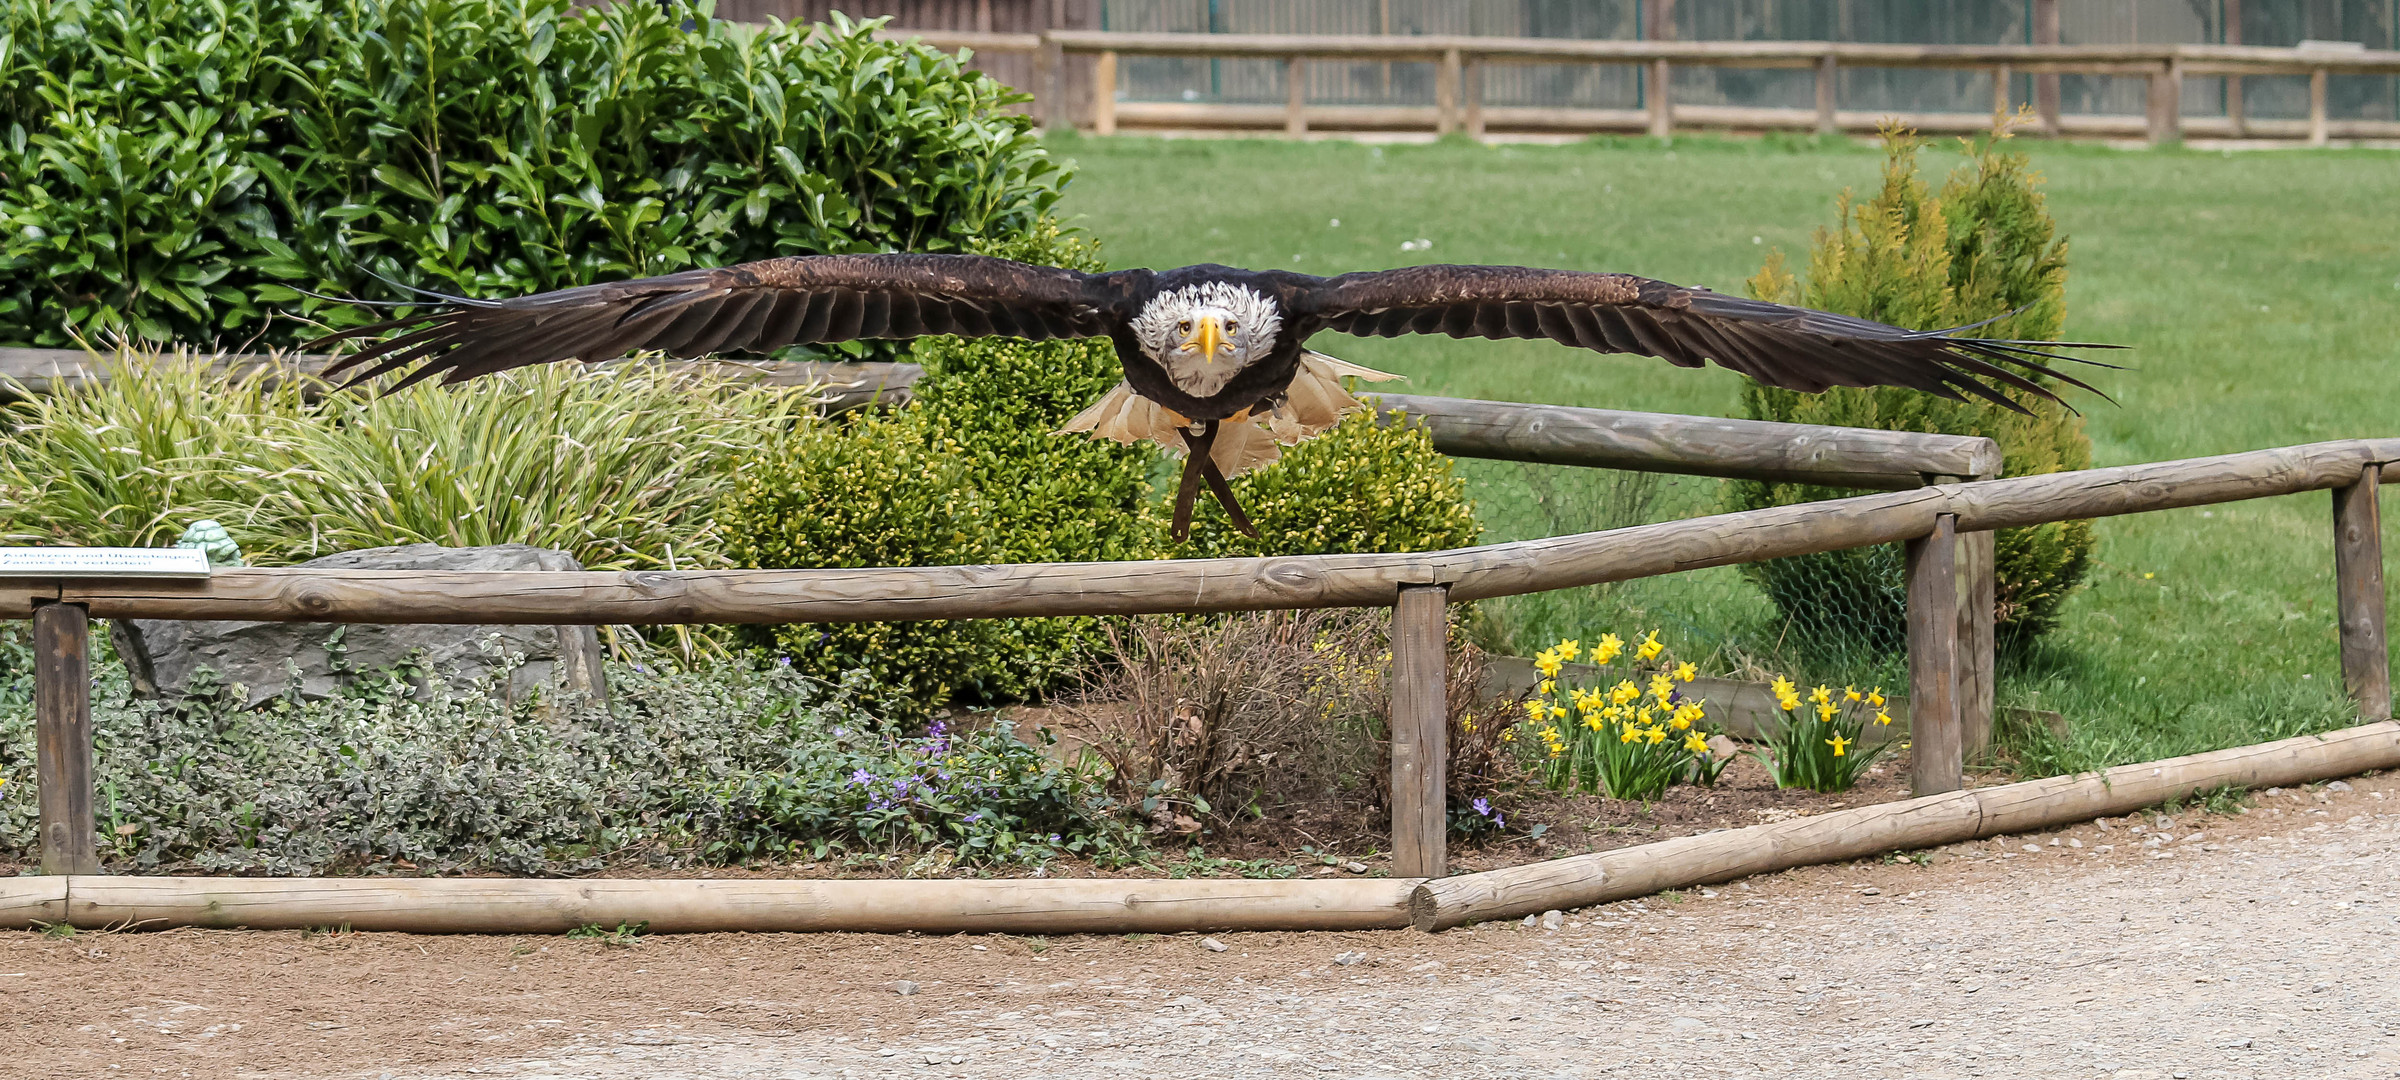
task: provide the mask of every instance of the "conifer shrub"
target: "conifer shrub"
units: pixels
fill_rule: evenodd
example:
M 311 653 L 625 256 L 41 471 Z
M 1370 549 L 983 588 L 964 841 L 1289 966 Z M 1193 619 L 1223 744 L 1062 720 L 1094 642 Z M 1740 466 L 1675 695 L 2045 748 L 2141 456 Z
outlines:
M 2005 123 L 1986 139 L 1961 141 L 1963 160 L 1935 193 L 1918 173 L 1919 138 L 1894 128 L 1885 130 L 1886 159 L 1880 191 L 1861 204 L 1844 191 L 1835 227 L 1817 232 L 1805 281 L 1793 275 L 1777 250 L 1748 285 L 1754 297 L 1882 321 L 1909 329 L 1939 329 L 2005 316 L 1973 333 L 1996 338 L 2060 340 L 2068 246 L 2047 213 L 2039 177 L 2024 154 L 2005 151 Z M 2029 411 L 2024 415 L 1984 402 L 1948 400 L 1905 388 L 1837 388 L 1815 395 L 1751 384 L 1743 389 L 1745 416 L 1783 422 L 1992 437 L 2002 448 L 2005 475 L 2018 477 L 2089 467 L 2091 445 L 2080 416 L 2061 406 L 2017 391 L 2004 391 Z M 1795 627 L 1889 650 L 1905 638 L 1902 558 L 1887 546 L 1780 559 L 1745 568 Z M 2096 542 L 2089 521 L 2076 520 L 2000 531 L 1997 537 L 1997 622 L 2002 640 L 2022 642 L 2054 627 L 2061 605 L 2087 574 Z M 1848 489 L 1744 481 L 1731 486 L 1735 509 L 1750 509 L 1852 495 Z

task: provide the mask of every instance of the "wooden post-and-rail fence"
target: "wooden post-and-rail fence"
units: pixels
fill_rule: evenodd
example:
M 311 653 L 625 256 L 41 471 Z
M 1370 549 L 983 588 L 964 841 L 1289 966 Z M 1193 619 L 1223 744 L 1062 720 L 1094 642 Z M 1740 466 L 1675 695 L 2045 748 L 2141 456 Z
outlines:
M 1491 130 L 1574 133 L 1627 130 L 1664 138 L 1685 127 L 1868 133 L 1889 118 L 1923 131 L 1977 132 L 1989 127 L 1990 116 L 1968 112 L 1905 112 L 1839 109 L 1839 72 L 1848 67 L 1934 69 L 1990 74 L 1995 112 L 2017 105 L 2009 89 L 2016 74 L 2049 81 L 2062 74 L 2143 78 L 2148 83 L 2143 115 L 2061 115 L 2058 97 L 2041 81 L 2034 96 L 2042 134 L 2133 137 L 2160 144 L 2190 136 L 2291 139 L 2324 146 L 2332 138 L 2400 138 L 2400 120 L 2331 120 L 2326 97 L 2329 75 L 2400 75 L 2400 50 L 2188 44 L 1921 45 L 1871 42 L 1612 40 L 1434 35 L 1272 35 L 1055 30 L 1039 34 L 989 34 L 889 29 L 883 37 L 919 39 L 938 48 L 1033 55 L 1035 114 L 1047 128 L 1083 127 L 1107 135 L 1123 127 L 1277 129 L 1294 136 L 1325 129 L 1461 132 L 1478 139 Z M 1121 58 L 1128 56 L 1281 61 L 1285 66 L 1286 93 L 1283 105 L 1116 100 Z M 1642 71 L 1642 104 L 1634 109 L 1486 105 L 1485 72 L 1501 64 L 1620 65 Z M 1315 61 L 1435 64 L 1435 105 L 1312 105 L 1306 100 L 1307 64 Z M 1672 98 L 1673 71 L 1679 67 L 1807 70 L 1815 74 L 1813 109 L 1678 104 Z M 2236 101 L 2224 116 L 2184 116 L 2184 80 L 2189 77 L 2302 76 L 2311 80 L 2307 119 L 2275 120 L 2246 116 Z M 1071 115 L 1064 73 L 1070 58 L 1090 64 L 1094 82 L 1087 115 Z
M 1957 562 L 1958 534 L 2326 490 L 2335 492 L 2335 560 L 2343 674 L 2364 722 L 2390 718 L 2392 705 L 2376 487 L 2400 476 L 2400 438 L 2340 441 L 2185 460 L 1924 487 L 1599 532 L 1436 552 L 1104 563 L 797 570 L 510 572 L 228 570 L 202 580 L 14 579 L 0 582 L 0 617 L 35 620 L 37 711 L 45 871 L 94 874 L 87 620 L 101 618 L 409 623 L 655 624 L 832 622 L 1167 613 L 1387 606 L 1395 608 L 1394 810 L 1395 873 L 1406 878 L 1443 875 L 1443 610 L 1447 603 L 1552 590 L 1899 541 L 1910 545 L 1912 609 L 1921 595 L 1933 617 L 1912 610 L 1912 646 L 1940 638 L 1957 623 L 1945 617 L 1944 565 Z M 1958 714 L 1933 714 L 1957 655 L 1954 641 L 1933 647 L 1915 698 L 1914 738 L 1954 767 Z

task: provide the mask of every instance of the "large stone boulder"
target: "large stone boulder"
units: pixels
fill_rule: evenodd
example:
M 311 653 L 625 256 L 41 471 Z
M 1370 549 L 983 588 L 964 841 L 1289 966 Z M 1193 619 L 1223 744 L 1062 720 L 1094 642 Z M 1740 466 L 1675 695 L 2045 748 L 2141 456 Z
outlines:
M 431 673 L 444 673 L 462 692 L 503 664 L 506 655 L 521 654 L 524 663 L 511 672 L 505 690 L 510 700 L 520 700 L 544 685 L 605 700 L 600 647 L 594 627 L 533 625 L 346 624 L 215 621 L 116 620 L 110 633 L 138 695 L 179 700 L 199 667 L 211 668 L 224 684 L 240 686 L 250 707 L 282 695 L 296 666 L 303 698 L 327 698 L 348 681 L 406 663 L 414 665 L 420 690 Z M 581 570 L 581 564 L 563 552 L 519 544 L 464 548 L 419 544 L 339 553 L 300 564 L 306 568 L 452 571 Z

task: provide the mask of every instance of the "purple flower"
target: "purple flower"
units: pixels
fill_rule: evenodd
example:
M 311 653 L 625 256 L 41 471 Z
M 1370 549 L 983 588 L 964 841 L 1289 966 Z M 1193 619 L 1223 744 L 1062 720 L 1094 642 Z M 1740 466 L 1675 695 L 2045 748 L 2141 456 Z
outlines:
M 853 785 L 867 785 L 873 782 L 874 778 L 870 772 L 862 768 L 855 771 L 850 778 Z
M 1479 816 L 1490 816 L 1491 810 L 1487 799 L 1481 798 L 1473 800 L 1472 807 Z
M 1505 828 L 1505 818 L 1501 815 L 1494 815 L 1493 819 L 1495 827 L 1500 828 Z

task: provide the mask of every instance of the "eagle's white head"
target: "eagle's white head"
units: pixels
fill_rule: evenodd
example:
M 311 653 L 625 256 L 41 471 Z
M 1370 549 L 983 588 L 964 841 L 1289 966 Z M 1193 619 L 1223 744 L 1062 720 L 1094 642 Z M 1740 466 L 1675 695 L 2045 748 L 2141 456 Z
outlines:
M 1241 370 L 1266 356 L 1275 344 L 1281 321 L 1276 305 L 1270 297 L 1247 287 L 1221 282 L 1205 282 L 1166 291 L 1153 298 L 1131 322 L 1131 329 L 1147 354 L 1165 368 L 1171 382 L 1186 393 L 1205 398 L 1217 393 Z

